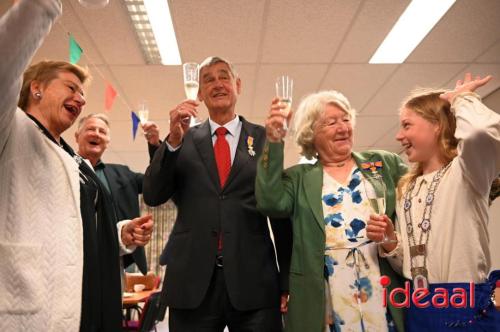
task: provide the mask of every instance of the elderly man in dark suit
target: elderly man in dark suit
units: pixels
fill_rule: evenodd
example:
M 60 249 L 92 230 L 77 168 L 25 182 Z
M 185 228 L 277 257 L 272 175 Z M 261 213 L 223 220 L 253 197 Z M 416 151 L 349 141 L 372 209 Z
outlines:
M 118 220 L 132 219 L 140 216 L 140 210 L 139 206 L 138 195 L 142 193 L 143 174 L 131 171 L 128 166 L 117 164 L 104 164 L 101 159 L 103 154 L 107 148 L 110 141 L 110 132 L 109 119 L 105 114 L 97 113 L 92 113 L 80 119 L 75 136 L 78 147 L 78 154 L 84 158 L 89 160 L 99 178 L 112 197 L 115 210 Z M 147 273 L 147 263 L 143 247 L 138 247 L 132 254 L 123 256 L 123 262 L 125 267 L 135 262 L 139 269 L 143 274 Z M 158 126 L 151 121 L 143 125 L 144 132 L 148 142 L 150 153 L 154 153 L 155 148 L 160 144 Z
M 209 120 L 189 128 L 189 118 L 197 116 L 198 101 L 185 100 L 170 111 L 170 132 L 166 140 L 158 149 L 144 177 L 144 196 L 146 203 L 153 206 L 161 204 L 171 198 L 178 207 L 178 216 L 171 235 L 159 262 L 167 267 L 162 303 L 169 306 L 169 327 L 172 332 L 197 331 L 222 331 L 226 325 L 230 331 L 244 331 L 267 332 L 281 331 L 280 304 L 280 283 L 275 254 L 266 217 L 257 211 L 254 190 L 257 160 L 262 151 L 265 139 L 264 127 L 249 122 L 244 118 L 236 114 L 236 103 L 241 90 L 241 81 L 231 64 L 222 58 L 209 57 L 200 66 L 200 89 L 197 97 L 208 107 Z M 273 230 L 278 246 L 278 257 L 284 257 L 283 266 L 290 257 L 290 240 L 291 228 L 283 229 L 283 222 L 279 231 Z M 284 274 L 282 280 L 286 283 L 288 269 L 282 267 Z

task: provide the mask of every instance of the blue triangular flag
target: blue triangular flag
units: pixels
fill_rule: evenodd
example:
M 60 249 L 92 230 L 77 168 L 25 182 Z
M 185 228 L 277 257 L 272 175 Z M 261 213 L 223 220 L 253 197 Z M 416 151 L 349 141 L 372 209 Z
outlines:
M 132 129 L 133 139 L 135 140 L 136 135 L 139 123 L 140 123 L 140 119 L 139 118 L 135 113 L 136 112 L 131 112 L 132 122 Z

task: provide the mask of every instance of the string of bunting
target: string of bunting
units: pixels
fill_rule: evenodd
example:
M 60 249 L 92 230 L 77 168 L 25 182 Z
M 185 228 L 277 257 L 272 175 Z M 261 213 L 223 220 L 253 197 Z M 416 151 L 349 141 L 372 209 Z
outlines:
M 130 110 L 131 115 L 132 127 L 132 136 L 134 140 L 135 140 L 140 121 L 139 117 L 136 114 L 129 105 L 118 93 L 111 83 L 106 79 L 104 75 L 85 53 L 74 37 L 68 31 L 60 21 L 58 23 L 67 34 L 69 37 L 69 62 L 72 64 L 77 64 L 80 60 L 83 55 L 86 59 L 88 63 L 98 74 L 102 78 L 105 83 L 105 87 L 104 96 L 105 96 L 104 107 L 105 111 L 110 112 L 117 97 L 119 101 L 123 103 L 126 108 Z

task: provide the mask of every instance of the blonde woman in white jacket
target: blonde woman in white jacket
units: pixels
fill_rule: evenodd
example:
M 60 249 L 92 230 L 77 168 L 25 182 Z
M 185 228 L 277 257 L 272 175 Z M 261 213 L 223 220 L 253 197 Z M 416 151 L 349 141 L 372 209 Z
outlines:
M 133 250 L 134 245 L 142 245 L 149 240 L 153 222 L 150 217 L 138 218 L 116 226 L 116 218 L 108 196 L 101 194 L 101 186 L 91 168 L 76 155 L 60 136 L 78 117 L 85 103 L 83 90 L 87 74 L 80 68 L 64 62 L 44 62 L 31 67 L 26 73 L 22 85 L 22 74 L 56 18 L 62 13 L 60 0 L 22 0 L 16 2 L 0 20 L 0 194 L 0 331 L 62 331 L 119 330 L 121 326 L 121 305 L 119 251 Z M 99 204 L 88 204 L 92 197 L 98 197 Z M 22 90 L 20 102 L 21 108 L 16 107 L 20 90 Z

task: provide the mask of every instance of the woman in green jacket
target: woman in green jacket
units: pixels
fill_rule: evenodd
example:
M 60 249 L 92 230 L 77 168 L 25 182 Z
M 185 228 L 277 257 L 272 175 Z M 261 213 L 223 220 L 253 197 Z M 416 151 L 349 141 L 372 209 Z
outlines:
M 257 205 L 261 212 L 272 217 L 291 217 L 293 225 L 293 246 L 289 279 L 290 292 L 285 327 L 286 331 L 309 332 L 338 331 L 403 331 L 402 311 L 389 306 L 385 308 L 380 277 L 386 275 L 391 278 L 391 287 L 400 286 L 399 278 L 392 270 L 386 261 L 378 257 L 378 245 L 368 240 L 366 233 L 366 223 L 373 211 L 367 198 L 374 177 L 382 178 L 386 188 L 386 215 L 394 217 L 395 199 L 395 189 L 400 178 L 407 170 L 406 166 L 396 154 L 384 151 L 352 152 L 353 129 L 355 122 L 355 111 L 345 97 L 337 91 L 323 91 L 307 96 L 299 105 L 295 118 L 295 139 L 302 150 L 302 155 L 309 159 L 316 158 L 317 162 L 313 164 L 300 164 L 283 171 L 284 147 L 283 139 L 286 133 L 283 129 L 284 117 L 278 98 L 274 99 L 266 124 L 267 142 L 257 170 L 256 191 Z

